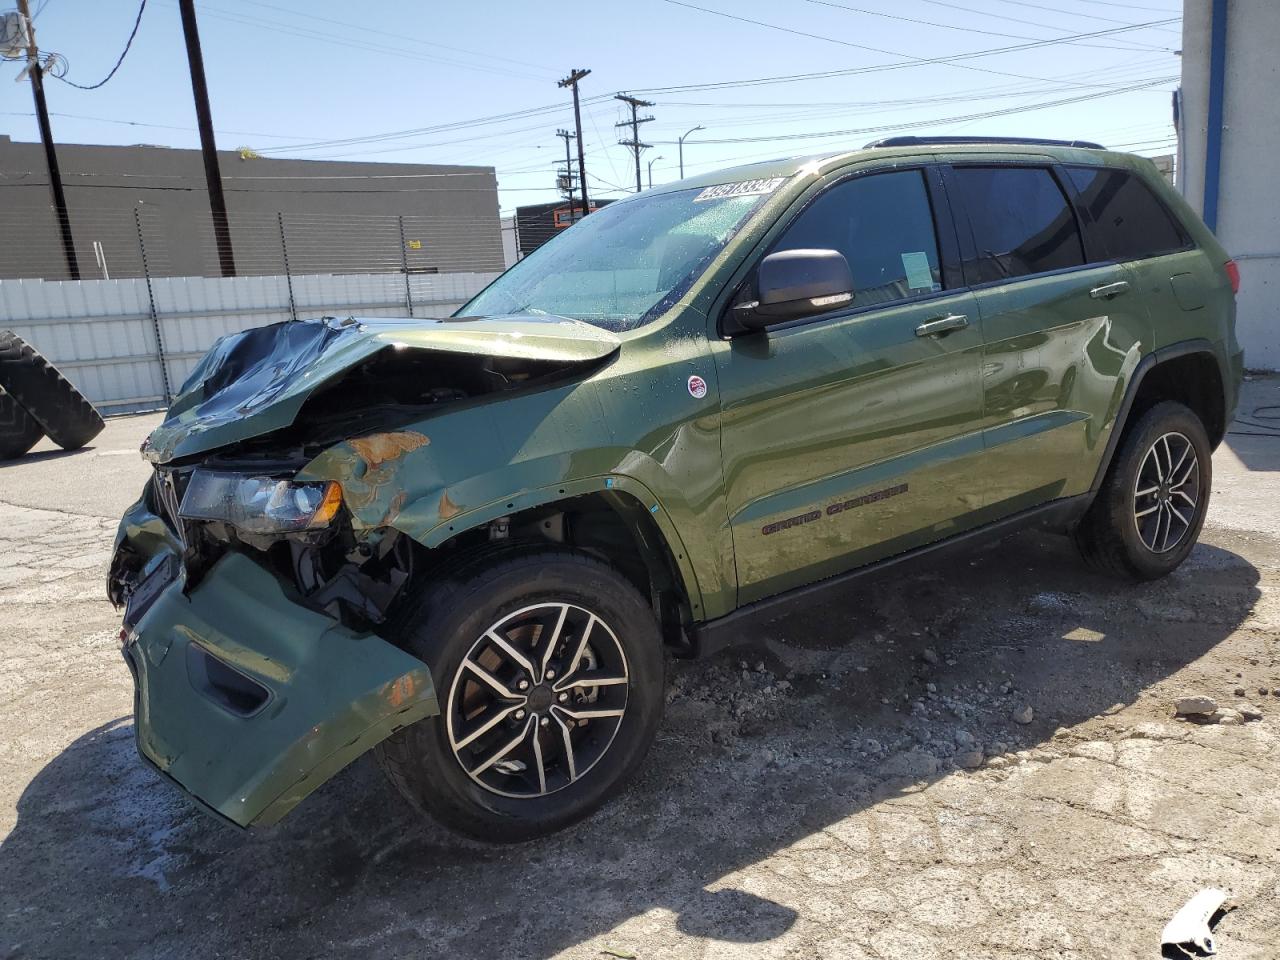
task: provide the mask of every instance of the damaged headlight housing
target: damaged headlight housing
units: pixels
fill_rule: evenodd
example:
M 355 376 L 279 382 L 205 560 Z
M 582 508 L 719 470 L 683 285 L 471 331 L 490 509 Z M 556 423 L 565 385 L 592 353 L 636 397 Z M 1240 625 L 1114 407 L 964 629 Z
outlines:
M 335 482 L 299 482 L 283 479 L 197 469 L 192 475 L 182 500 L 179 512 L 184 519 L 223 521 L 249 534 L 282 534 L 312 530 L 327 526 L 336 516 L 341 505 L 341 487 Z

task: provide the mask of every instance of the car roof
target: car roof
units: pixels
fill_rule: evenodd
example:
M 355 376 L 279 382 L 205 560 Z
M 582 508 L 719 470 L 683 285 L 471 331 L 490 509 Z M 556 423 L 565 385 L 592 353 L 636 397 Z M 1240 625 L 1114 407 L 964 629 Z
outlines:
M 657 193 L 758 179 L 789 178 L 801 173 L 823 174 L 834 168 L 871 160 L 926 157 L 932 160 L 947 161 L 970 159 L 976 156 L 1023 157 L 1077 164 L 1122 166 L 1132 168 L 1139 162 L 1151 162 L 1134 155 L 1105 150 L 1096 146 L 1080 146 L 1083 141 L 1067 142 L 1021 142 L 1014 140 L 990 140 L 967 142 L 914 140 L 908 143 L 889 141 L 891 145 L 879 146 L 873 144 L 853 149 L 775 159 L 724 168 L 671 183 L 651 191 Z

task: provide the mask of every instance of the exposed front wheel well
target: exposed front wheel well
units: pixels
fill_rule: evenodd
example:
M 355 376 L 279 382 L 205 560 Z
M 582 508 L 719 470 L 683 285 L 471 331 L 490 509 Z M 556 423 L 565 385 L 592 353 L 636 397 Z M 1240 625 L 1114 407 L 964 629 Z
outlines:
M 1192 410 L 1203 423 L 1212 448 L 1216 448 L 1226 433 L 1224 390 L 1221 372 L 1217 359 L 1210 352 L 1197 352 L 1174 357 L 1159 362 L 1147 372 L 1139 384 L 1128 419 L 1130 423 L 1135 423 L 1149 410 L 1160 402 L 1169 401 L 1180 403 Z
M 651 603 L 665 642 L 679 655 L 689 653 L 688 627 L 692 620 L 690 601 L 676 561 L 650 512 L 631 496 L 614 490 L 573 497 L 511 513 L 458 534 L 435 548 L 419 547 L 420 562 L 415 564 L 414 580 L 457 577 L 465 571 L 523 551 L 543 549 L 550 543 L 562 544 L 604 560 L 625 577 Z

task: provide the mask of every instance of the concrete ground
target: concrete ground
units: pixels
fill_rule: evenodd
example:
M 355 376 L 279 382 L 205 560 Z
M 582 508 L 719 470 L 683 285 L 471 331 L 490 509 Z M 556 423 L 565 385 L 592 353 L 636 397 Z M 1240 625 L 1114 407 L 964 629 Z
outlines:
M 342 773 L 276 827 L 242 834 L 197 814 L 138 760 L 133 749 L 130 678 L 117 650 L 118 617 L 103 598 L 103 576 L 116 519 L 148 475 L 135 450 L 156 416 L 113 420 L 91 448 L 68 455 L 49 448 L 0 469 L 0 603 L 5 631 L 0 682 L 0 957 L 430 957 L 845 958 L 849 959 L 1158 957 L 1162 925 L 1199 888 L 1225 887 L 1238 905 L 1217 927 L 1221 956 L 1236 960 L 1280 957 L 1280 419 L 1280 379 L 1246 383 L 1243 417 L 1215 457 L 1214 497 L 1200 547 L 1174 576 L 1144 587 L 1114 583 L 1085 571 L 1064 539 L 1025 533 L 967 559 L 922 568 L 828 606 L 765 625 L 763 645 L 703 663 L 672 663 L 666 719 L 642 775 L 624 796 L 586 823 L 546 841 L 502 849 L 460 840 L 412 814 L 366 758 Z M 1195 693 L 1263 716 L 1201 726 L 1173 719 L 1173 701 Z

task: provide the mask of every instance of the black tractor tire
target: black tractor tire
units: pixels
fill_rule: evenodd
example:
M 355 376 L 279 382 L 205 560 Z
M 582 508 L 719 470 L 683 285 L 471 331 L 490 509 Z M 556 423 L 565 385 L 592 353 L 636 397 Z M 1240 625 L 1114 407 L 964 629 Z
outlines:
M 428 587 L 399 617 L 393 639 L 428 664 L 442 711 L 394 734 L 374 750 L 386 777 L 413 806 L 455 831 L 489 842 L 518 842 L 548 835 L 588 816 L 619 791 L 639 767 L 656 733 L 664 704 L 664 663 L 661 636 L 651 607 L 631 583 L 609 564 L 572 549 L 531 546 L 528 550 L 456 569 L 451 578 Z M 492 701 L 468 716 L 465 705 L 476 690 L 476 676 L 463 663 L 496 656 L 485 637 L 542 605 L 571 605 L 576 617 L 589 612 L 596 619 L 583 628 L 562 619 L 549 638 L 563 637 L 559 644 L 538 644 L 549 626 L 529 628 L 529 661 L 539 661 L 538 649 L 550 650 L 530 680 L 512 658 L 486 663 L 512 692 L 521 682 L 529 692 L 518 715 L 507 714 L 477 750 L 481 756 L 537 757 L 531 762 L 505 760 L 512 772 L 495 762 L 481 778 L 464 768 L 463 746 L 455 753 L 451 730 L 474 732 L 490 717 L 512 708 L 509 700 L 489 694 Z M 566 696 L 549 680 L 558 664 L 561 685 L 594 670 L 593 678 L 625 670 L 626 683 L 596 688 L 594 703 L 580 705 L 578 699 L 593 694 L 576 686 L 567 706 L 580 712 L 572 719 L 546 699 Z M 621 719 L 584 719 L 580 711 L 617 704 L 622 701 Z M 501 745 L 519 740 L 520 746 L 511 754 L 501 754 Z M 573 779 L 568 743 L 581 765 Z M 590 647 L 591 666 L 579 667 L 579 658 Z M 505 636 L 515 645 L 523 643 L 518 630 Z M 605 670 L 610 649 L 614 666 Z M 534 763 L 543 764 L 534 781 Z M 501 782 L 486 786 L 484 776 Z
M 19 404 L 9 395 L 0 390 L 0 460 L 12 459 L 23 456 L 44 436 L 44 431 L 40 424 Z
M 84 446 L 104 428 L 104 421 L 94 406 L 37 351 L 12 332 L 0 330 L 0 386 L 38 422 L 50 439 L 63 448 L 70 450 Z
M 1209 502 L 1212 477 L 1211 447 L 1203 422 L 1190 408 L 1176 402 L 1164 401 L 1152 406 L 1125 430 L 1098 494 L 1073 535 L 1082 558 L 1099 573 L 1133 581 L 1151 581 L 1172 573 L 1190 554 L 1202 529 Z M 1168 500 L 1178 511 L 1161 513 L 1160 501 L 1166 497 L 1166 484 L 1159 472 L 1172 472 L 1170 458 L 1177 464 L 1177 476 L 1171 476 L 1170 485 L 1184 472 L 1194 468 L 1194 491 L 1186 482 L 1180 489 L 1194 493 L 1194 505 L 1187 502 L 1191 494 L 1170 493 Z M 1165 456 L 1163 466 L 1154 448 L 1167 436 L 1172 436 L 1173 454 Z M 1186 439 L 1195 458 L 1194 466 L 1179 460 L 1186 447 L 1178 438 Z M 1166 541 L 1160 541 L 1160 526 L 1150 526 L 1162 516 L 1167 518 Z M 1153 467 L 1148 458 L 1154 454 L 1158 459 Z M 1157 492 L 1138 495 L 1157 486 Z

